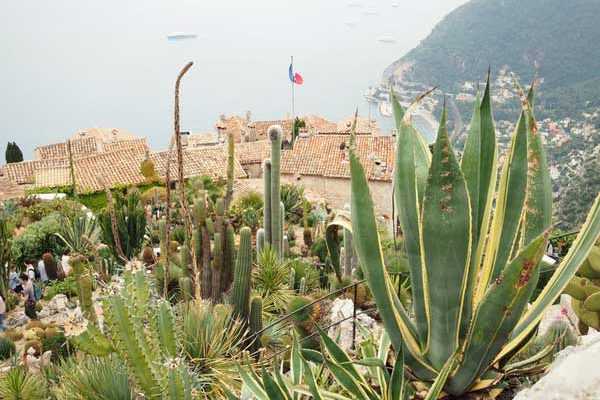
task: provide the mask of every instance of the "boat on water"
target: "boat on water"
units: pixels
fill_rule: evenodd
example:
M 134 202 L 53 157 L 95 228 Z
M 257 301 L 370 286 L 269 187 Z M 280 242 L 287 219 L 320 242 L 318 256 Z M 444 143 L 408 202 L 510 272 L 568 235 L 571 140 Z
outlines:
M 170 40 L 178 40 L 189 39 L 193 39 L 197 37 L 197 34 L 193 33 L 181 32 L 175 32 L 167 34 L 167 39 Z
M 377 38 L 377 41 L 381 43 L 392 44 L 396 43 L 398 41 L 389 35 L 384 35 Z

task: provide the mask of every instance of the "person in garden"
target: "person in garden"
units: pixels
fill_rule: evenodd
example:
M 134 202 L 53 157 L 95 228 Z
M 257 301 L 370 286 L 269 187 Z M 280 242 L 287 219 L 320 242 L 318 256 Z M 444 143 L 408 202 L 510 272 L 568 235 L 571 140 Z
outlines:
M 21 293 L 23 289 L 21 280 L 19 278 L 19 274 L 14 270 L 12 270 L 9 275 L 9 288 L 16 293 Z
M 23 273 L 21 276 L 21 280 L 23 283 L 23 294 L 25 301 L 25 314 L 31 319 L 37 320 L 36 303 L 36 299 L 33 281 L 29 278 L 28 274 Z
M 2 332 L 5 330 L 4 321 L 6 313 L 6 305 L 5 300 L 1 294 L 0 295 L 0 332 Z
M 28 260 L 25 265 L 26 265 L 26 269 L 25 270 L 28 277 L 32 282 L 35 280 L 36 274 L 35 267 L 34 269 L 33 262 L 30 260 Z
M 38 275 L 40 279 L 42 282 L 46 282 L 49 280 L 48 277 L 45 264 L 44 259 L 40 259 L 38 262 L 37 269 Z

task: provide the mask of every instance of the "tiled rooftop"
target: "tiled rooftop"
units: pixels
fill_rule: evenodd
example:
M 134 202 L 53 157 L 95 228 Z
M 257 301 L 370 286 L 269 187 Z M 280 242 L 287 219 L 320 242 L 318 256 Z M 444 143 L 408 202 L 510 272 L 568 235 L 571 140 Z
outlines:
M 284 150 L 282 156 L 281 172 L 285 174 L 318 176 L 334 178 L 350 178 L 348 154 L 349 135 L 340 134 L 332 135 L 317 135 L 297 139 L 292 150 Z M 386 181 L 391 181 L 394 161 L 394 138 L 390 136 L 356 136 L 357 153 L 362 162 L 369 180 Z
M 66 142 L 51 144 L 35 148 L 35 155 L 37 160 L 60 159 L 68 159 L 68 146 Z M 99 152 L 97 139 L 93 137 L 84 137 L 84 138 L 71 139 L 71 149 L 73 154 L 73 158 L 78 158 Z
M 241 165 L 253 164 L 262 163 L 262 161 L 270 157 L 271 151 L 271 144 L 270 140 L 260 140 L 258 141 L 250 142 L 246 142 L 236 143 L 235 150 L 235 158 L 239 161 Z

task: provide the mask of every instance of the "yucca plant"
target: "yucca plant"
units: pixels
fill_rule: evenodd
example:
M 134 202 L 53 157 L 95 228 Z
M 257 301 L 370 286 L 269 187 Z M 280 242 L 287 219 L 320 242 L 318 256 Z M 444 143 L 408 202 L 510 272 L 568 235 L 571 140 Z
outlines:
M 128 374 L 126 369 L 124 363 L 114 356 L 106 357 L 92 357 L 88 356 L 81 360 L 76 361 L 72 359 L 66 361 L 58 367 L 59 384 L 53 388 L 53 393 L 58 399 L 67 400 L 103 400 L 107 399 L 118 400 L 131 400 L 135 399 L 134 390 L 130 383 Z
M 275 314 L 285 310 L 289 301 L 295 292 L 288 287 L 290 266 L 279 258 L 273 249 L 266 248 L 257 255 L 257 264 L 254 270 L 252 279 L 254 292 L 263 298 L 263 311 L 266 319 L 271 314 Z
M 588 253 L 600 233 L 600 202 L 598 198 L 572 248 L 533 304 L 528 305 L 539 276 L 539 268 L 551 226 L 552 193 L 543 142 L 533 115 L 533 90 L 522 96 L 523 106 L 497 185 L 497 149 L 488 82 L 482 101 L 476 103 L 462 159 L 457 159 L 448 136 L 444 109 L 432 155 L 422 137 L 410 123 L 410 115 L 393 99 L 394 111 L 398 132 L 394 178 L 394 198 L 409 261 L 412 295 L 412 310 L 406 309 L 399 300 L 384 265 L 372 200 L 364 170 L 352 144 L 350 148 L 352 230 L 359 260 L 393 347 L 397 353 L 403 351 L 407 368 L 419 381 L 432 382 L 431 399 L 439 388 L 452 395 L 491 388 L 504 377 L 506 363 L 524 344 L 534 331 L 546 307 L 555 301 Z
M 62 221 L 61 232 L 56 233 L 56 236 L 61 239 L 64 243 L 73 253 L 77 253 L 88 257 L 96 253 L 96 248 L 100 242 L 101 230 L 95 217 L 90 217 L 84 215 L 71 218 L 64 217 Z
M 0 377 L 0 398 L 4 400 L 43 400 L 47 398 L 47 389 L 42 377 L 28 373 L 25 367 L 15 366 Z

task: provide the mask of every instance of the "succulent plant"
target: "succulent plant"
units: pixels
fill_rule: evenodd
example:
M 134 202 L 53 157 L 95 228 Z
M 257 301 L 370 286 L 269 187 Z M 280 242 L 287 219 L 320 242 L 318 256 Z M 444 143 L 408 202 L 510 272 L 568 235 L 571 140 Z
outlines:
M 519 350 L 537 325 L 544 311 L 564 289 L 600 233 L 600 208 L 597 200 L 572 249 L 532 305 L 527 307 L 539 276 L 539 267 L 551 225 L 552 209 L 552 192 L 544 148 L 533 114 L 533 89 L 523 100 L 523 108 L 502 168 L 500 183 L 496 185 L 496 143 L 488 82 L 482 101 L 477 101 L 461 163 L 455 156 L 448 135 L 444 110 L 432 155 L 419 133 L 410 125 L 410 113 L 405 113 L 395 98 L 393 104 L 398 132 L 394 185 L 394 198 L 409 260 L 413 310 L 407 310 L 400 302 L 384 265 L 372 200 L 363 167 L 355 151 L 352 138 L 350 147 L 352 235 L 359 261 L 393 346 L 397 353 L 403 350 L 406 363 L 419 380 L 433 382 L 431 390 L 436 396 L 442 388 L 448 394 L 459 396 L 470 391 L 488 388 L 504 377 L 503 367 L 515 351 Z
M 579 328 L 582 333 L 587 333 L 589 326 L 600 331 L 600 242 L 598 242 L 591 250 L 588 256 L 580 266 L 575 276 L 571 280 L 565 288 L 565 292 L 573 297 L 572 304 L 573 309 L 579 319 Z
M 252 247 L 251 238 L 252 234 L 251 229 L 247 227 L 243 227 L 240 231 L 240 239 L 238 255 L 236 262 L 233 286 L 231 300 L 234 307 L 234 315 L 244 320 L 249 319 L 249 302 L 252 272 Z
M 10 338 L 6 337 L 0 337 L 0 361 L 3 361 L 9 359 L 16 351 L 16 347 L 14 343 Z

